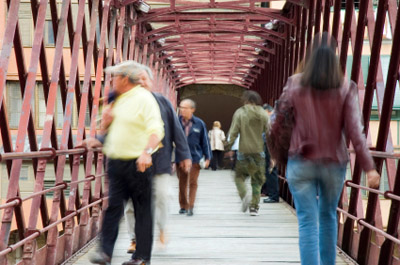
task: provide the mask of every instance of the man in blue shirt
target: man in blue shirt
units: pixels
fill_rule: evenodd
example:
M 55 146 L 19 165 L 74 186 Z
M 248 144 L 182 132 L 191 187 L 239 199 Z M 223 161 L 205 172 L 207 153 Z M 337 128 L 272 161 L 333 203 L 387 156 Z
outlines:
M 180 102 L 179 108 L 180 110 L 180 115 L 179 119 L 186 136 L 192 158 L 192 166 L 189 172 L 184 171 L 180 166 L 177 170 L 177 174 L 179 179 L 179 197 L 180 209 L 179 213 L 183 214 L 187 213 L 188 216 L 192 216 L 198 184 L 197 183 L 200 170 L 200 161 L 204 156 L 205 160 L 205 168 L 207 168 L 212 157 L 211 150 L 207 134 L 207 129 L 204 122 L 199 118 L 193 115 L 195 111 L 196 106 L 194 101 L 189 99 L 185 99 Z M 181 162 L 177 159 L 177 163 Z M 188 185 L 189 187 L 189 195 L 188 192 Z

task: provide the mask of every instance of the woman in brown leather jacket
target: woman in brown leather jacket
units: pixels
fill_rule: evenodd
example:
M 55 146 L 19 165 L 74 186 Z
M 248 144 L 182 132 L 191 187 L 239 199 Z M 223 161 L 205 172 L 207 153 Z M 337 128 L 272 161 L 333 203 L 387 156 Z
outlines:
M 334 265 L 336 256 L 337 226 L 337 215 L 336 210 L 345 179 L 346 167 L 349 159 L 347 150 L 346 137 L 351 140 L 362 167 L 367 174 L 369 186 L 375 188 L 379 186 L 379 177 L 367 147 L 365 137 L 362 132 L 362 127 L 360 113 L 358 107 L 357 88 L 355 84 L 344 81 L 342 73 L 332 40 L 324 35 L 321 42 L 317 39 L 310 57 L 305 63 L 303 71 L 289 78 L 280 100 L 287 100 L 293 109 L 294 119 L 294 126 L 292 131 L 287 168 L 287 180 L 294 199 L 299 225 L 299 241 L 301 264 L 306 265 Z

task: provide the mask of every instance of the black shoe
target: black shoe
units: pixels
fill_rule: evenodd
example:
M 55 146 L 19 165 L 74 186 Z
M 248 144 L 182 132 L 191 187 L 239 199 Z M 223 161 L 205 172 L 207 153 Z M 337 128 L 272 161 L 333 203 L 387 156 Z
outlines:
M 186 209 L 182 208 L 179 210 L 179 214 L 186 214 L 187 213 Z
M 269 198 L 264 199 L 263 202 L 266 203 L 279 203 L 279 200 L 274 200 L 268 197 Z
M 187 212 L 187 216 L 193 216 L 193 209 L 189 209 Z

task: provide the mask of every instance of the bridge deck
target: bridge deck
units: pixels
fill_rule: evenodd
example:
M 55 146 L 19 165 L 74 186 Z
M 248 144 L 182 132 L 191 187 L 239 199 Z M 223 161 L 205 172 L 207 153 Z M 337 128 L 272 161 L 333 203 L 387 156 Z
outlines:
M 300 264 L 298 245 L 297 221 L 292 209 L 286 203 L 272 204 L 261 204 L 260 216 L 253 217 L 240 211 L 240 202 L 232 177 L 232 173 L 227 170 L 214 172 L 206 170 L 202 170 L 200 175 L 196 206 L 194 216 L 189 217 L 178 214 L 179 207 L 178 202 L 178 183 L 176 177 L 171 177 L 173 198 L 170 205 L 170 217 L 167 230 L 169 242 L 165 248 L 161 248 L 159 243 L 155 240 L 153 251 L 152 264 L 236 264 Z M 124 261 L 128 260 L 130 256 L 126 252 L 129 242 L 126 227 L 122 222 L 119 236 L 117 241 L 112 264 L 120 264 Z M 96 249 L 92 245 L 66 264 L 72 264 L 89 265 L 88 254 Z M 350 264 L 345 258 L 338 254 L 337 264 Z M 155 229 L 155 239 L 158 237 L 158 229 Z

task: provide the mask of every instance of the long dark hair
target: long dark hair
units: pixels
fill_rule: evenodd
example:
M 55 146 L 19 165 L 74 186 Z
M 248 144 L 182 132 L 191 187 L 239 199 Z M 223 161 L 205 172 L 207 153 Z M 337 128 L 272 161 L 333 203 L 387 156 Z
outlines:
M 341 69 L 339 61 L 335 53 L 335 42 L 333 39 L 329 39 L 327 33 L 323 33 L 321 42 L 318 37 L 314 41 L 313 49 L 308 59 L 305 63 L 301 80 L 301 84 L 304 86 L 309 86 L 313 88 L 318 90 L 322 90 L 335 89 L 341 87 L 343 80 L 343 73 Z

